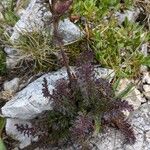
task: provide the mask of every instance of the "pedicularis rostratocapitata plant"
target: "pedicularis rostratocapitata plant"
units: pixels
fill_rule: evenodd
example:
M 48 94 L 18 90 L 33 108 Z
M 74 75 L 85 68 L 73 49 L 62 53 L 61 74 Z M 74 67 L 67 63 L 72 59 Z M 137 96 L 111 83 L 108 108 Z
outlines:
M 56 81 L 55 88 L 52 93 L 49 92 L 48 87 L 47 79 L 45 77 L 42 83 L 43 87 L 42 92 L 44 97 L 49 98 L 50 101 L 52 101 L 53 110 L 48 111 L 38 119 L 33 121 L 33 125 L 32 127 L 21 125 L 16 125 L 17 129 L 21 132 L 25 134 L 34 136 L 38 135 L 41 142 L 45 142 L 46 145 L 53 142 L 58 144 L 62 142 L 64 147 L 65 142 L 69 143 L 77 143 L 83 147 L 87 148 L 89 138 L 94 134 L 100 132 L 107 127 L 113 127 L 121 131 L 121 132 L 125 137 L 125 142 L 132 144 L 134 143 L 136 139 L 132 128 L 123 112 L 125 110 L 132 111 L 133 109 L 132 105 L 129 105 L 127 101 L 116 98 L 115 93 L 113 89 L 111 84 L 108 80 L 98 77 L 93 65 L 93 52 L 90 50 L 83 52 L 77 60 L 75 70 L 73 73 L 71 72 L 68 64 L 68 60 L 63 48 L 63 44 L 62 39 L 58 33 L 58 24 L 60 20 L 60 17 L 64 15 L 68 11 L 69 7 L 72 3 L 72 0 L 52 0 L 50 7 L 53 16 L 54 34 L 53 42 L 60 47 L 63 60 L 66 70 L 68 74 L 68 79 L 63 79 Z

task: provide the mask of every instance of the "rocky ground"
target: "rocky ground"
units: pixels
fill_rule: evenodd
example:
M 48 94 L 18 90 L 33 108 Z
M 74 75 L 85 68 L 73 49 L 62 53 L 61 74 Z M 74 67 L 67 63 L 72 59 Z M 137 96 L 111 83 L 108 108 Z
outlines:
M 52 109 L 51 104 L 47 99 L 43 100 L 42 89 L 42 84 L 44 76 L 48 80 L 49 90 L 52 91 L 56 82 L 58 79 L 67 78 L 67 74 L 64 68 L 52 72 L 46 73 L 31 74 L 26 76 L 20 75 L 14 69 L 21 56 L 18 49 L 6 46 L 4 50 L 7 55 L 6 62 L 7 68 L 13 70 L 6 76 L 0 77 L 0 92 L 1 116 L 7 118 L 5 127 L 6 133 L 5 132 L 6 143 L 10 148 L 8 149 L 14 150 L 26 148 L 26 149 L 45 150 L 59 149 L 61 148 L 56 147 L 46 148 L 41 148 L 34 146 L 34 148 L 29 146 L 32 142 L 37 141 L 37 137 L 25 136 L 16 130 L 15 124 L 19 123 L 23 124 L 27 124 L 31 127 L 30 119 L 34 118 L 44 111 Z M 150 75 L 149 68 L 145 66 L 141 66 L 141 76 L 135 79 L 121 79 L 117 93 L 122 91 L 132 82 L 134 86 L 128 95 L 124 99 L 134 106 L 134 112 L 131 113 L 125 112 L 131 123 L 135 132 L 137 140 L 134 145 L 127 145 L 123 143 L 123 136 L 115 129 L 111 128 L 106 131 L 108 132 L 101 133 L 90 138 L 91 149 L 96 150 L 135 150 L 150 150 L 150 82 Z M 26 32 L 40 31 L 42 29 L 48 27 L 48 28 L 53 28 L 47 24 L 51 17 L 51 13 L 47 9 L 46 4 L 41 0 L 31 0 L 31 1 L 26 9 L 20 10 L 19 15 L 21 16 L 19 21 L 15 25 L 11 34 L 10 41 L 16 42 L 19 38 L 21 33 Z M 65 21 L 60 22 L 59 27 L 59 32 L 63 37 L 63 41 L 66 45 L 77 41 L 84 37 L 84 31 L 81 31 L 80 28 L 68 19 L 63 20 Z M 128 11 L 125 14 L 117 13 L 116 14 L 121 25 L 125 18 L 126 17 L 133 21 L 136 20 L 139 13 L 138 11 Z M 98 72 L 97 76 L 100 77 L 105 78 L 109 75 L 111 75 L 110 80 L 112 80 L 115 74 L 114 74 L 113 70 L 96 66 L 95 68 Z M 142 51 L 145 56 L 149 55 L 150 51 L 149 43 L 142 44 Z M 71 147 L 61 149 L 68 149 L 69 150 L 74 149 L 78 150 L 80 147 L 72 145 Z M 8 140 L 7 136 L 12 137 L 12 142 L 11 139 Z M 72 71 L 74 71 L 74 67 L 71 67 Z M 9 144 L 11 140 L 12 145 Z

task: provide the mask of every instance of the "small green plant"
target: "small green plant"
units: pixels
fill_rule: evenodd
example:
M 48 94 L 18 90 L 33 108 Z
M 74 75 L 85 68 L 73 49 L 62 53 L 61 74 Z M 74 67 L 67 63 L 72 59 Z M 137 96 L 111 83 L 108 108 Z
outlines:
M 126 19 L 124 23 L 124 26 L 117 26 L 117 22 L 114 20 L 109 21 L 111 22 L 105 22 L 100 24 L 99 27 L 94 30 L 93 35 L 91 39 L 92 40 L 91 45 L 95 51 L 95 53 L 97 61 L 99 61 L 102 66 L 107 67 L 114 69 L 116 76 L 121 77 L 135 77 L 138 75 L 140 67 L 143 62 L 146 58 L 140 51 L 141 45 L 148 40 L 148 33 L 144 31 L 142 27 L 137 24 L 133 23 L 130 22 Z
M 111 12 L 115 10 L 119 10 L 123 7 L 121 6 L 123 5 L 124 9 L 125 8 L 131 7 L 133 3 L 132 0 L 126 0 L 123 2 L 125 3 L 121 4 L 119 0 L 76 0 L 74 1 L 73 10 L 73 14 L 78 15 L 82 17 L 84 17 L 89 21 L 94 21 L 94 23 L 100 22 L 101 19 L 105 16 Z
M 46 116 L 36 121 L 33 121 L 33 126 L 31 127 L 17 124 L 15 125 L 18 131 L 25 134 L 35 136 L 39 135 L 39 136 L 44 142 L 48 142 L 53 141 L 54 143 L 58 143 L 61 141 L 62 143 L 70 141 L 82 145 L 83 149 L 88 140 L 93 133 L 98 133 L 106 126 L 111 126 L 115 127 L 121 131 L 125 136 L 125 141 L 130 143 L 134 143 L 136 139 L 133 131 L 131 126 L 128 122 L 122 110 L 128 110 L 129 112 L 133 110 L 132 105 L 129 105 L 128 102 L 119 98 L 115 98 L 115 93 L 112 86 L 106 79 L 98 78 L 96 77 L 96 73 L 94 69 L 93 62 L 93 51 L 86 51 L 81 55 L 77 61 L 77 66 L 73 74 L 70 70 L 69 63 L 65 54 L 62 39 L 58 33 L 58 25 L 60 18 L 68 9 L 72 2 L 72 0 L 59 1 L 53 0 L 50 7 L 52 14 L 53 19 L 54 33 L 53 42 L 58 44 L 61 50 L 62 59 L 68 75 L 68 79 L 63 79 L 56 81 L 55 88 L 52 93 L 49 90 L 48 84 L 46 78 L 43 79 L 43 87 L 42 92 L 44 97 L 49 99 L 52 103 L 53 110 L 47 111 Z
M 17 130 L 24 134 L 36 136 L 39 135 L 41 139 L 45 139 L 44 142 L 48 142 L 52 141 L 55 143 L 64 142 L 62 143 L 69 142 L 76 143 L 84 147 L 88 142 L 88 140 L 92 134 L 98 133 L 102 131 L 106 127 L 114 127 L 120 130 L 125 137 L 125 142 L 132 144 L 136 141 L 132 127 L 128 122 L 125 115 L 124 116 L 123 110 L 128 110 L 129 112 L 133 110 L 132 105 L 129 105 L 127 101 L 119 99 L 129 91 L 130 87 L 121 93 L 116 96 L 112 86 L 106 79 L 98 78 L 96 77 L 96 73 L 92 64 L 93 61 L 92 52 L 86 51 L 80 57 L 77 61 L 77 67 L 75 70 L 74 74 L 70 73 L 72 75 L 71 78 L 65 79 L 58 80 L 56 83 L 55 88 L 51 94 L 48 89 L 48 84 L 46 78 L 44 78 L 43 83 L 43 87 L 42 92 L 45 98 L 49 98 L 52 103 L 53 110 L 47 112 L 43 115 L 42 119 L 37 120 L 33 121 L 32 127 L 16 124 Z
M 75 2 L 74 0 L 73 11 L 74 9 L 74 14 L 86 17 L 87 19 L 94 20 L 97 12 L 98 12 L 98 7 L 96 5 L 96 0 L 86 0 L 80 1 L 82 0 L 76 0 Z
M 46 31 L 44 34 L 44 31 L 40 32 L 36 32 L 36 31 L 34 32 L 26 32 L 21 34 L 18 40 L 13 43 L 12 42 L 12 47 L 19 50 L 19 54 L 20 53 L 22 57 L 21 56 L 21 61 L 32 62 L 34 67 L 33 69 L 36 71 L 46 71 L 50 70 L 55 67 L 57 66 L 57 58 L 55 54 L 55 53 L 57 50 L 52 44 L 52 39 L 50 35 L 51 34 L 46 34 Z

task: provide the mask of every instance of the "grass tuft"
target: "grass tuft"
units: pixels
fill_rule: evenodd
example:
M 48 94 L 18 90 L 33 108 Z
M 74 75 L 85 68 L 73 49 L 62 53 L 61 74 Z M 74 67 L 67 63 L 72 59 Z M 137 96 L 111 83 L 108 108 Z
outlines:
M 57 64 L 57 59 L 56 55 L 55 55 L 58 50 L 51 44 L 52 40 L 51 36 L 43 32 L 38 32 L 34 31 L 36 32 L 26 32 L 21 34 L 18 40 L 14 43 L 12 43 L 13 48 L 17 49 L 21 55 L 21 60 L 28 62 L 28 61 L 31 62 L 31 61 L 35 64 L 33 64 L 35 71 L 46 71 L 50 70 L 55 66 L 56 68 Z

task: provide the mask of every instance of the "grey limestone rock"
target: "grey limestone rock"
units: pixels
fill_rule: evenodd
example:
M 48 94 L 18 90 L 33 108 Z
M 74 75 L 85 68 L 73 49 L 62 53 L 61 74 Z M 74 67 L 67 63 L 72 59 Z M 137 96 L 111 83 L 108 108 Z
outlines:
M 32 141 L 36 141 L 38 138 L 39 137 L 34 137 L 30 135 L 28 136 L 29 135 L 24 135 L 22 132 L 22 134 L 19 132 L 18 131 L 16 128 L 17 123 L 18 124 L 21 125 L 19 124 L 28 125 L 30 127 L 31 127 L 31 123 L 27 121 L 23 120 L 14 119 L 8 118 L 6 122 L 6 127 L 5 125 L 6 131 L 6 133 L 14 139 L 17 140 L 19 140 L 20 144 L 19 142 L 19 148 L 21 148 L 21 149 L 31 144 Z
M 134 110 L 138 109 L 141 105 L 141 103 L 147 102 L 146 101 L 146 100 L 137 88 L 135 85 L 131 90 L 126 97 L 124 97 L 125 100 L 129 102 L 129 104 L 133 105 Z M 116 93 L 119 93 L 123 91 L 131 82 L 129 79 L 122 79 L 120 82 L 118 89 L 118 92 Z
M 63 78 L 67 78 L 67 73 L 65 68 L 63 68 L 59 70 L 58 71 L 46 74 L 42 76 L 33 82 L 29 84 L 29 85 L 19 92 L 8 102 L 2 107 L 2 114 L 6 117 L 22 119 L 26 120 L 27 119 L 32 119 L 45 110 L 50 110 L 52 109 L 51 104 L 52 102 L 47 99 L 43 97 L 42 90 L 43 77 L 44 78 L 46 78 L 48 82 L 49 87 L 49 91 L 52 92 L 54 88 L 56 81 Z M 97 76 L 98 77 L 102 77 L 104 78 L 108 76 L 109 75 L 111 75 L 111 77 L 114 75 L 112 70 L 101 68 L 96 68 Z M 73 68 L 71 68 L 72 70 L 73 72 Z
M 149 72 L 145 72 L 143 73 L 142 82 L 145 84 L 149 84 L 150 86 L 150 73 Z
M 150 100 L 150 85 L 143 85 L 144 92 L 143 92 L 147 99 Z
M 136 21 L 137 18 L 140 12 L 139 9 L 135 9 L 131 10 L 126 10 L 124 13 L 118 12 L 114 15 L 117 17 L 119 25 L 120 24 L 122 24 L 124 22 L 125 18 L 128 18 L 129 21 L 134 21 L 132 22 Z
M 4 90 L 6 91 L 10 91 L 11 93 L 15 93 L 19 88 L 19 83 L 20 79 L 18 78 L 14 78 L 13 80 L 9 81 L 5 81 L 4 84 Z

